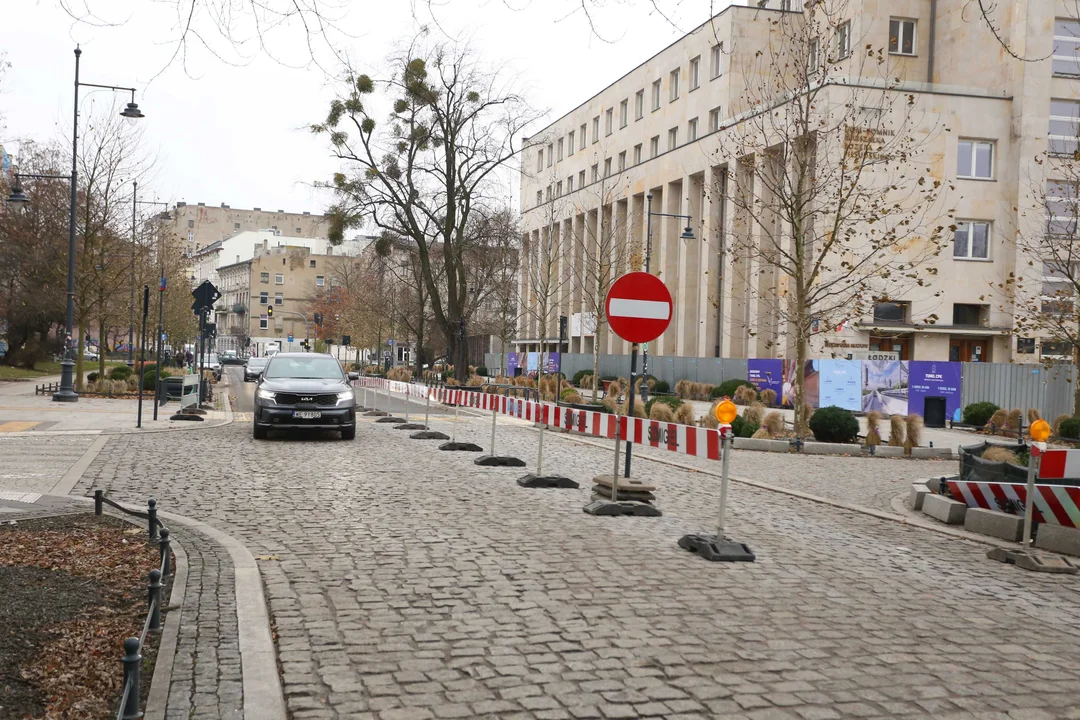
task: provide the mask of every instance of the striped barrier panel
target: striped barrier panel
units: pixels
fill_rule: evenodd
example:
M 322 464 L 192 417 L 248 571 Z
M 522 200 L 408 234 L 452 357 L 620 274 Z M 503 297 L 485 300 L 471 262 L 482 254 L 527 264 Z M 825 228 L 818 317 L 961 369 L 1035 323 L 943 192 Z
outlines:
M 953 499 L 961 499 L 970 507 L 976 507 L 1024 516 L 1027 499 L 1027 486 L 1021 483 L 976 482 L 946 481 Z M 1039 484 L 1035 486 L 1034 504 L 1032 516 L 1034 522 L 1080 528 L 1080 487 Z
M 1080 479 L 1080 450 L 1058 449 L 1049 449 L 1035 454 L 1041 454 L 1039 473 L 1039 478 L 1045 480 Z

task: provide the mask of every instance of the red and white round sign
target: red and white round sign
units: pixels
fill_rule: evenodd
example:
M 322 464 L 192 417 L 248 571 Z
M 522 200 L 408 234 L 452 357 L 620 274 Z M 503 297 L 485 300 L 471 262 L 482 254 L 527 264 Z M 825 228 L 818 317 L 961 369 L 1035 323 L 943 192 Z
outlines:
M 672 298 L 666 285 L 656 276 L 643 272 L 635 272 L 624 275 L 616 280 L 608 294 L 605 305 L 608 322 L 617 336 L 631 343 L 642 343 L 651 341 L 660 336 L 668 327 L 673 313 Z

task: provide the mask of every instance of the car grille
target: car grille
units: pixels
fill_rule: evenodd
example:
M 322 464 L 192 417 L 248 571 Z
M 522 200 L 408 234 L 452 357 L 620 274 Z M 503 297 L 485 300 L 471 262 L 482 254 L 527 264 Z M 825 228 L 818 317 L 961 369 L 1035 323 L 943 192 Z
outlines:
M 319 406 L 336 406 L 338 398 L 336 394 L 301 395 L 294 393 L 277 393 L 275 397 L 275 402 L 280 405 L 315 404 Z M 310 401 L 306 398 L 312 398 Z

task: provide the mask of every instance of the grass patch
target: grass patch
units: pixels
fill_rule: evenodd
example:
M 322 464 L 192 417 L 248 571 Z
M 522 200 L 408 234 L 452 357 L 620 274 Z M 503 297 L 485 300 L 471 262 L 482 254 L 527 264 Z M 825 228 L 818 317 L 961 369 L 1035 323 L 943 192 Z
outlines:
M 0 365 L 0 380 L 8 380 L 29 379 L 61 374 L 63 368 L 59 362 L 38 362 L 32 370 L 4 365 Z M 84 373 L 99 370 L 99 363 L 86 361 L 84 365 Z M 105 361 L 106 368 L 127 364 L 120 361 Z

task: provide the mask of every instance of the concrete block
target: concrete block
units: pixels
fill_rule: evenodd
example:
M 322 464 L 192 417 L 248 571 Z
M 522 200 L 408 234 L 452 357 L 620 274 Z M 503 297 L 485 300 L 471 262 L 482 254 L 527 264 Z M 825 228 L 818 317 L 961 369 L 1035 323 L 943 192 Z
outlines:
M 788 453 L 791 449 L 790 443 L 786 440 L 777 440 L 746 438 L 737 437 L 733 439 L 733 448 L 738 449 Z
M 883 457 L 902 457 L 904 454 L 904 449 L 901 447 L 896 447 L 884 445 L 878 445 L 874 451 L 874 456 Z
M 966 504 L 955 501 L 940 495 L 929 494 L 924 497 L 922 509 L 923 513 L 933 518 L 951 525 L 963 524 L 968 509 Z
M 945 447 L 914 447 L 912 451 L 911 457 L 916 459 L 947 458 L 945 459 L 956 457 L 953 448 Z
M 1080 529 L 1043 523 L 1038 526 L 1038 531 L 1036 535 L 1035 546 L 1040 549 L 1062 554 L 1080 557 Z
M 971 532 L 998 538 L 1018 543 L 1022 538 L 1023 518 L 1018 516 L 981 508 L 968 508 L 964 520 L 964 529 Z
M 925 497 L 930 494 L 930 490 L 925 484 L 919 483 L 914 483 L 911 489 L 909 498 L 912 509 L 919 512 L 923 506 L 923 502 Z
M 863 453 L 861 446 L 856 444 L 813 442 L 806 442 L 803 447 L 803 452 L 807 454 L 828 455 L 848 455 L 859 456 Z

